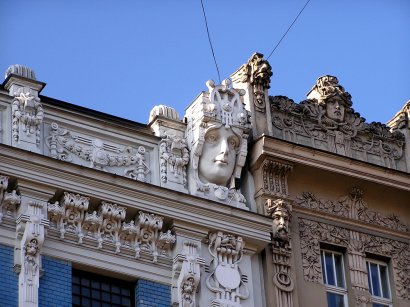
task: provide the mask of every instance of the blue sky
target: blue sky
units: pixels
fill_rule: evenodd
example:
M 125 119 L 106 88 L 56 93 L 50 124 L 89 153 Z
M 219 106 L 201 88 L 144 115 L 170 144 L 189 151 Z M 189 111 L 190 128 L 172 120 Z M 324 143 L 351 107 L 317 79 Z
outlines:
M 10 64 L 22 64 L 35 69 L 38 80 L 48 83 L 42 94 L 47 96 L 136 121 L 146 123 L 153 105 L 163 104 L 176 108 L 182 118 L 185 109 L 200 91 L 206 90 L 205 82 L 209 79 L 218 80 L 206 34 L 200 0 L 173 1 L 79 0 L 66 1 L 58 0 L 14 0 L 0 2 L 0 24 L 1 28 L 0 69 L 4 72 Z M 369 121 L 387 122 L 410 98 L 410 0 L 312 0 L 287 36 L 269 60 L 273 68 L 270 95 L 285 95 L 299 102 L 303 99 L 318 77 L 325 74 L 335 75 L 353 98 L 353 108 Z M 268 55 L 306 2 L 305 0 L 235 1 L 203 0 L 222 80 L 227 78 L 256 51 Z

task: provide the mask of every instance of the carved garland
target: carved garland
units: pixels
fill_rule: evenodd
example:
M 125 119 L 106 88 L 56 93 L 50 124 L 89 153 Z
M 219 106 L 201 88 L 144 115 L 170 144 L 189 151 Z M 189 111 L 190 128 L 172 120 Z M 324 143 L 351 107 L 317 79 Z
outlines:
M 410 249 L 409 244 L 393 240 L 348 230 L 344 228 L 299 218 L 299 226 L 302 257 L 302 264 L 304 277 L 306 281 L 313 282 L 322 282 L 322 274 L 320 262 L 320 242 L 327 243 L 341 246 L 347 248 L 348 253 L 349 265 L 353 287 L 362 290 L 369 290 L 365 261 L 366 253 L 376 254 L 391 258 L 396 288 L 396 294 L 398 298 L 403 299 L 410 300 L 410 269 L 408 264 L 410 263 Z M 361 271 L 361 275 L 356 273 Z
M 370 210 L 367 204 L 363 199 L 363 190 L 355 187 L 351 189 L 348 195 L 343 197 L 336 201 L 326 200 L 320 200 L 312 192 L 305 192 L 295 200 L 295 204 L 301 207 L 310 209 L 335 215 L 358 220 L 371 224 L 388 228 L 399 231 L 409 232 L 409 228 L 399 220 L 397 216 L 393 214 L 390 216 L 385 216 L 375 211 Z
M 153 261 L 157 262 L 159 254 L 167 256 L 170 249 L 176 240 L 175 236 L 169 230 L 165 233 L 161 231 L 163 224 L 163 217 L 143 212 L 140 212 L 138 217 L 128 223 L 122 222 L 126 217 L 126 208 L 118 205 L 106 202 L 102 202 L 98 210 L 88 214 L 89 198 L 76 194 L 65 192 L 60 205 L 59 201 L 53 204 L 48 204 L 48 217 L 52 223 L 51 228 L 60 233 L 59 238 L 64 239 L 68 233 L 70 238 L 77 237 L 80 244 L 84 242 L 84 239 L 96 241 L 97 246 L 100 250 L 104 248 L 104 243 L 115 247 L 115 253 L 120 253 L 122 248 L 135 251 L 135 258 L 139 258 L 142 251 L 149 254 L 153 257 Z

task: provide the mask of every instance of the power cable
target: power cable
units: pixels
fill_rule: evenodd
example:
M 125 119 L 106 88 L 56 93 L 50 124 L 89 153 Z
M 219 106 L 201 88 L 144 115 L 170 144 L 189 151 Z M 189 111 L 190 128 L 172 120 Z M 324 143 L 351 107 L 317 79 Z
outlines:
M 268 60 L 280 44 L 292 27 L 304 10 L 308 4 L 309 4 L 310 0 L 308 0 L 303 7 L 299 13 L 293 21 L 287 30 L 277 44 L 267 58 L 267 60 Z
M 220 85 L 221 83 L 221 81 L 220 74 L 216 59 L 213 47 L 211 40 L 210 34 L 208 26 L 207 19 L 204 6 L 202 0 L 200 0 L 203 12 L 206 28 L 209 42 L 213 57 L 217 72 L 219 80 Z

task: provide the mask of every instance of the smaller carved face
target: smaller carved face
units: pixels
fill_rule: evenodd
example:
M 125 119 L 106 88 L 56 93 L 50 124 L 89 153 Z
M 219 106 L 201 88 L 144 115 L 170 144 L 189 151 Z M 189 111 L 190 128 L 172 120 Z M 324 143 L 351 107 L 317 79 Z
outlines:
M 343 101 L 340 97 L 336 96 L 335 97 L 329 98 L 326 102 L 326 113 L 327 117 L 339 123 L 343 122 L 344 121 L 345 113 L 345 105 Z
M 282 240 L 287 240 L 288 238 L 288 233 L 289 215 L 286 209 L 279 209 L 274 212 L 273 217 L 273 236 Z

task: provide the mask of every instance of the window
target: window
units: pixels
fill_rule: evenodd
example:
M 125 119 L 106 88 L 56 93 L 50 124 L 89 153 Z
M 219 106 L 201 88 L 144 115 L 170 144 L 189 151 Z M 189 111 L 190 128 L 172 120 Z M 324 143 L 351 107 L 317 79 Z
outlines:
M 326 285 L 326 289 L 327 297 L 328 307 L 343 307 L 347 306 L 347 292 L 344 273 L 343 255 L 340 253 L 325 250 L 321 250 L 321 261 L 323 277 L 324 284 Z
M 134 284 L 124 281 L 86 272 L 75 270 L 73 270 L 72 283 L 72 299 L 73 307 L 130 307 L 134 306 Z
M 391 298 L 389 282 L 388 269 L 387 264 L 383 262 L 372 260 L 367 260 L 366 264 L 367 266 L 368 277 L 369 289 L 372 296 L 373 307 L 390 307 L 392 302 Z

